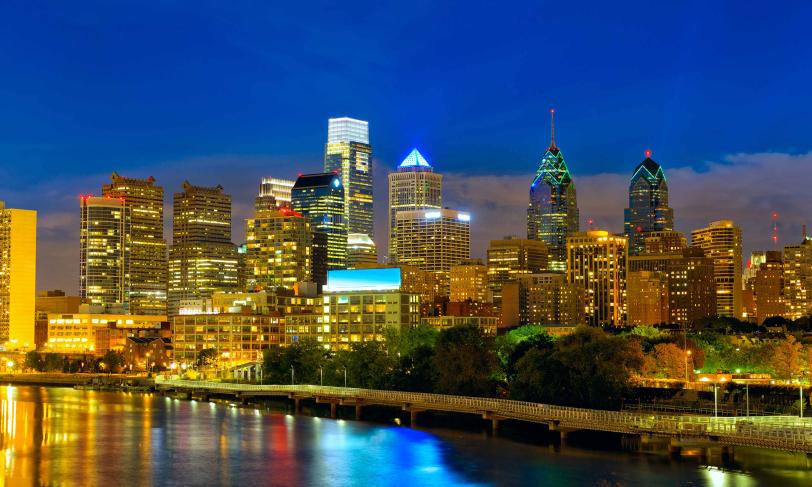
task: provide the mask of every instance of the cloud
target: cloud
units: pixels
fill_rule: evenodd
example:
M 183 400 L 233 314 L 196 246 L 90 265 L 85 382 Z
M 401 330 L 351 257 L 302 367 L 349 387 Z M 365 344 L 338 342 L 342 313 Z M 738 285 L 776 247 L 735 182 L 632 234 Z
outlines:
M 812 165 L 811 152 L 806 154 L 764 153 L 730 155 L 719 162 L 708 162 L 694 168 L 665 166 L 670 192 L 670 204 L 674 208 L 677 229 L 687 233 L 718 219 L 732 219 L 744 229 L 745 256 L 754 249 L 771 249 L 772 211 L 780 214 L 779 233 L 781 245 L 799 241 L 802 225 L 810 220 L 812 205 L 808 190 Z M 165 189 L 166 238 L 170 241 L 172 193 L 179 191 L 184 178 L 198 185 L 222 185 L 233 197 L 233 241 L 239 244 L 244 237 L 244 219 L 251 215 L 260 177 L 271 176 L 295 179 L 297 172 L 315 172 L 321 169 L 321 161 L 302 162 L 297 155 L 282 157 L 234 155 L 219 155 L 171 161 L 119 170 L 121 174 L 134 177 L 154 176 Z M 101 185 L 109 180 L 109 173 L 42 182 L 32 188 L 7 188 L 4 193 L 10 206 L 39 210 L 38 263 L 38 289 L 61 288 L 74 293 L 78 290 L 78 254 L 79 208 L 77 195 L 81 193 L 99 193 Z M 444 204 L 448 207 L 472 212 L 472 256 L 484 258 L 489 240 L 509 235 L 525 236 L 528 191 L 532 175 L 476 175 L 444 172 Z M 633 167 L 622 173 L 575 175 L 582 227 L 590 217 L 596 227 L 622 232 L 623 208 L 627 205 L 628 180 Z M 383 256 L 387 243 L 387 175 L 390 165 L 376 159 L 373 164 L 376 211 L 376 241 Z

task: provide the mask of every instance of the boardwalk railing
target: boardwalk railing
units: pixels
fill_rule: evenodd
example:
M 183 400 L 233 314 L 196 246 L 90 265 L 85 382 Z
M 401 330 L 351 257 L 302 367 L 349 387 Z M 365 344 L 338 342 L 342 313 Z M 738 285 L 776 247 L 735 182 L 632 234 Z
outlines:
M 716 441 L 723 444 L 761 447 L 792 451 L 812 453 L 812 419 L 786 416 L 721 417 L 584 409 L 512 400 L 407 392 L 306 385 L 255 385 L 202 381 L 168 380 L 158 377 L 155 383 L 157 388 L 242 396 L 279 395 L 294 397 L 309 397 L 370 405 L 391 405 L 408 409 L 444 411 L 479 414 L 487 418 L 520 420 L 547 424 L 556 429 L 565 430 L 583 429 L 631 434 L 667 436 L 681 440 L 699 439 Z

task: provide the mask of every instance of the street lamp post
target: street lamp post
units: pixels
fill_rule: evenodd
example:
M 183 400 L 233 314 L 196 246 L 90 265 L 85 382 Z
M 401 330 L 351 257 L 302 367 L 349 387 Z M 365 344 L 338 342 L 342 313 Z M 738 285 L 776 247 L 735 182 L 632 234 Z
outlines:
M 718 393 L 718 383 L 714 382 L 714 417 L 718 417 L 718 397 L 717 399 Z
M 319 367 L 320 375 L 320 385 L 323 386 L 323 367 Z
M 689 373 L 688 360 L 691 355 L 692 355 L 692 351 L 690 350 L 685 350 L 685 376 L 686 388 L 689 381 Z
M 347 385 L 347 368 L 345 365 L 344 370 L 344 386 L 346 389 Z
M 746 416 L 749 417 L 749 383 L 747 382 L 745 382 L 746 390 Z
M 294 366 L 291 366 L 291 385 L 295 385 L 295 375 Z
M 804 416 L 804 402 L 803 387 L 802 383 L 799 383 L 799 390 L 800 400 L 799 407 L 800 417 L 803 418 Z

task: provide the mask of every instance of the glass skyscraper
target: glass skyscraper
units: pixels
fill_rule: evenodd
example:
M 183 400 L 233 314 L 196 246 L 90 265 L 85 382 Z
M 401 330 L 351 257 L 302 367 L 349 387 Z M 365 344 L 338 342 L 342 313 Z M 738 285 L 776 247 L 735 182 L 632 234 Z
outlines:
M 292 189 L 291 196 L 293 209 L 309 220 L 314 235 L 313 242 L 313 260 L 314 268 L 312 274 L 313 280 L 322 284 L 326 284 L 326 270 L 347 268 L 347 245 L 348 235 L 345 217 L 345 191 L 340 177 L 333 173 L 318 173 L 299 176 Z
M 645 151 L 646 157 L 636 168 L 630 182 L 629 191 L 629 207 L 624 210 L 624 230 L 629 242 L 629 255 L 638 255 L 645 252 L 645 238 L 650 232 L 669 231 L 673 230 L 673 211 L 668 205 L 668 188 L 662 167 L 650 157 L 652 151 Z
M 567 237 L 579 231 L 579 215 L 577 206 L 575 186 L 562 153 L 555 144 L 554 135 L 554 119 L 551 119 L 551 142 L 538 167 L 529 192 L 529 203 L 527 215 L 527 229 L 528 239 L 545 241 L 549 254 L 548 265 L 550 270 L 562 271 L 566 270 L 567 254 Z M 551 110 L 551 118 L 555 111 Z
M 328 140 L 326 145 L 324 171 L 340 175 L 344 191 L 346 220 L 349 233 L 365 234 L 373 238 L 373 191 L 371 146 L 369 142 L 368 122 L 345 117 L 328 119 Z

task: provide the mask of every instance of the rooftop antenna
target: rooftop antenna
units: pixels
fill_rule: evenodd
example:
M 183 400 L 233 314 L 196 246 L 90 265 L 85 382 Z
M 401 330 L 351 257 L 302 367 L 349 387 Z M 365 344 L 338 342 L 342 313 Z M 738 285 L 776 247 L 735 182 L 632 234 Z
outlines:
M 807 229 L 806 224 L 803 224 L 802 227 L 803 239 L 804 241 L 807 240 Z
M 555 149 L 557 148 L 555 144 L 554 135 L 554 118 L 555 110 L 554 108 L 550 108 L 549 113 L 550 111 L 551 119 L 551 140 L 550 149 Z
M 778 249 L 778 223 L 779 215 L 777 212 L 773 212 L 771 216 L 772 220 L 772 240 L 775 248 Z

